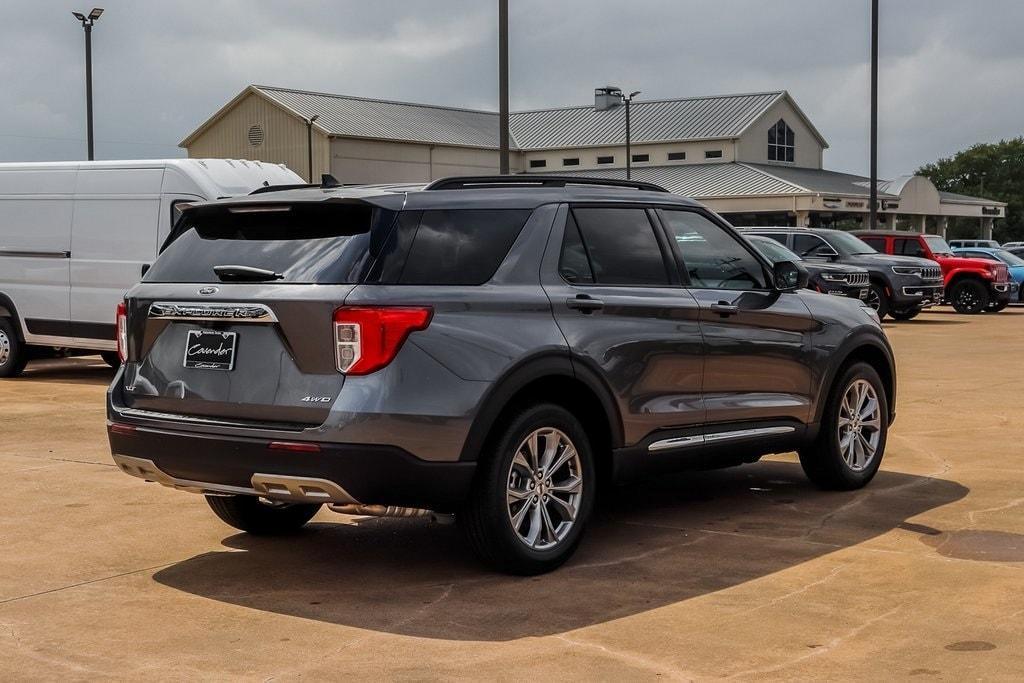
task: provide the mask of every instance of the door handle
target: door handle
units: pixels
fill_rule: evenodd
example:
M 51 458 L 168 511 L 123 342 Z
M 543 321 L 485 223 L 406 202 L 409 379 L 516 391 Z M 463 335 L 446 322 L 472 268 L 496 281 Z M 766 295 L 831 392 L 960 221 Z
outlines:
M 735 315 L 739 312 L 739 306 L 732 304 L 728 304 L 724 302 L 719 302 L 710 306 L 711 311 L 723 317 L 727 317 Z
M 585 294 L 581 294 L 573 298 L 566 299 L 566 306 L 571 309 L 578 310 L 583 313 L 588 314 L 601 309 L 604 307 L 604 302 Z

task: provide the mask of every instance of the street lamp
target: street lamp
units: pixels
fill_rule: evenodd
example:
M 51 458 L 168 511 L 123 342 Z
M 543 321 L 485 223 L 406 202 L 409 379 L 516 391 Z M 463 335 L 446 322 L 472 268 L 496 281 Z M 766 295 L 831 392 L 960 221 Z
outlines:
M 630 105 L 634 97 L 642 93 L 638 90 L 631 92 L 627 97 L 620 88 L 613 86 L 607 86 L 595 90 L 595 106 L 599 112 L 613 106 L 616 99 L 625 104 L 626 143 L 626 178 L 631 180 L 631 130 Z
M 319 118 L 319 114 L 314 114 L 306 121 L 307 125 L 308 139 L 308 179 L 311 184 L 313 181 L 313 144 L 312 131 L 313 123 Z
M 105 11 L 101 8 L 93 8 L 87 16 L 80 12 L 72 12 L 73 16 L 80 22 L 85 32 L 85 45 L 86 57 L 85 61 L 86 81 L 87 113 L 87 134 L 88 160 L 94 160 L 93 117 L 92 88 L 91 45 L 91 34 L 93 25 Z

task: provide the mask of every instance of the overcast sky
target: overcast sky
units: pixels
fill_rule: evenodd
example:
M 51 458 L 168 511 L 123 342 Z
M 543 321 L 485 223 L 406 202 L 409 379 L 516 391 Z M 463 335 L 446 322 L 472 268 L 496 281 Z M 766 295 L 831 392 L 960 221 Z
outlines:
M 249 83 L 496 110 L 496 0 L 307 0 L 295 3 L 254 0 L 99 1 L 107 10 L 94 29 L 95 127 L 98 159 L 180 156 L 176 143 Z M 867 173 L 869 0 L 510 0 L 512 109 L 591 103 L 593 87 L 608 83 L 643 91 L 642 99 L 788 89 L 830 143 L 824 162 L 828 169 Z M 883 177 L 904 173 L 975 143 L 1024 134 L 1024 3 L 1020 0 L 882 0 L 880 170 Z M 58 0 L 4 0 L 5 18 L 0 27 L 0 161 L 74 159 L 85 157 L 84 31 L 69 12 L 91 8 Z

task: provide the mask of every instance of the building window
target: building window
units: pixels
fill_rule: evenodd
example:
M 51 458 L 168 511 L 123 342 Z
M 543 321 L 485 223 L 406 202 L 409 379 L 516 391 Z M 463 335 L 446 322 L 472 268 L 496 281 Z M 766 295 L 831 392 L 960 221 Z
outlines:
M 682 152 L 669 152 L 666 158 L 670 161 L 685 160 L 686 158 L 686 152 L 684 151 Z
M 597 164 L 610 164 L 614 163 L 614 156 L 597 156 Z
M 768 132 L 768 160 L 773 161 L 789 162 L 790 163 L 794 162 L 795 140 L 795 136 L 793 131 L 781 118 Z
M 722 150 L 706 150 L 705 153 L 705 159 L 713 159 L 722 158 L 723 155 Z
M 633 154 L 631 158 L 633 163 L 644 162 L 649 162 L 650 158 L 649 154 Z
M 580 158 L 562 158 L 562 166 L 578 166 L 580 163 Z
M 546 159 L 532 159 L 529 163 L 530 168 L 542 168 L 546 167 Z

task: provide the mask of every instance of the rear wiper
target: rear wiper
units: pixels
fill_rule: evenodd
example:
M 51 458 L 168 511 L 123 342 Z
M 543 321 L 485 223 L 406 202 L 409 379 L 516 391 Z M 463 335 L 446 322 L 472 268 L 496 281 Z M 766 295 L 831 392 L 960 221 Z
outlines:
M 283 279 L 285 275 L 271 270 L 247 266 L 237 265 L 220 265 L 213 268 L 214 272 L 222 282 L 250 281 L 255 282 L 278 280 Z

